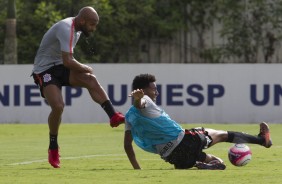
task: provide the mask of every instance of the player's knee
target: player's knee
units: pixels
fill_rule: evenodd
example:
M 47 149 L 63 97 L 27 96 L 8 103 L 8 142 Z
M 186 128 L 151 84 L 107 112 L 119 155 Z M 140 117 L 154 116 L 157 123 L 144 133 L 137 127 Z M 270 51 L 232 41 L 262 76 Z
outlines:
M 216 131 L 208 135 L 212 136 L 211 137 L 213 141 L 211 146 L 220 142 L 226 142 L 227 138 L 228 140 L 228 135 L 226 131 Z
M 52 110 L 58 113 L 61 113 L 62 115 L 64 108 L 64 103 L 58 103 L 52 106 Z
M 97 78 L 95 75 L 92 74 L 90 75 L 89 76 L 90 81 L 94 83 L 98 83 L 98 79 Z

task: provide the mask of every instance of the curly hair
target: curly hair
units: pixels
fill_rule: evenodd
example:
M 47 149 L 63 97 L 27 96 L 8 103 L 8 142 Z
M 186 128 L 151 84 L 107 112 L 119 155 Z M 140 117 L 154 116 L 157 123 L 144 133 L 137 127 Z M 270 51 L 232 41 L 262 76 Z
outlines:
M 133 81 L 132 86 L 133 90 L 139 89 L 143 89 L 147 87 L 148 87 L 151 82 L 155 82 L 156 80 L 155 76 L 151 74 L 141 74 L 137 76 L 136 76 Z

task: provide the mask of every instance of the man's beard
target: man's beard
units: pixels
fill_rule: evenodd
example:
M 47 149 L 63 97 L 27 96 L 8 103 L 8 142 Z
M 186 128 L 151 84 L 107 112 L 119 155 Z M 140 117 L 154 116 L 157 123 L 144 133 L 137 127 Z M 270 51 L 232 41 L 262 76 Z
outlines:
M 90 31 L 89 33 L 83 26 L 81 30 L 83 34 L 87 37 L 91 36 L 90 35 Z

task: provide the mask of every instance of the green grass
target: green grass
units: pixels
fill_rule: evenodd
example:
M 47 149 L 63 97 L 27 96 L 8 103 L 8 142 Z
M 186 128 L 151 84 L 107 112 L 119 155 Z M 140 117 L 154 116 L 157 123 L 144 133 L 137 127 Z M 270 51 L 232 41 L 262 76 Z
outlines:
M 274 145 L 269 149 L 256 145 L 249 145 L 253 153 L 252 159 L 250 163 L 243 167 L 235 167 L 230 164 L 227 157 L 227 152 L 231 144 L 225 143 L 219 143 L 205 152 L 214 154 L 222 158 L 227 165 L 227 169 L 223 171 L 210 171 L 193 169 L 187 170 L 174 170 L 172 165 L 166 163 L 156 155 L 145 152 L 135 146 L 137 158 L 143 170 L 133 170 L 123 150 L 123 140 L 124 126 L 112 129 L 108 124 L 62 124 L 60 129 L 59 142 L 61 149 L 61 169 L 53 169 L 47 162 L 48 132 L 48 127 L 44 124 L 30 124 L 26 125 L 18 124 L 0 124 L 0 184 L 16 184 L 20 183 L 37 184 L 51 183 L 70 184 L 79 184 L 96 183 L 111 184 L 118 183 L 127 184 L 176 183 L 185 183 L 189 184 L 198 183 L 228 183 L 232 184 L 237 183 L 261 183 L 282 184 L 282 141 L 281 136 L 282 128 L 282 124 L 270 124 L 272 138 Z M 252 134 L 257 134 L 258 130 L 258 125 L 247 125 L 207 124 L 203 125 L 197 124 L 183 124 L 182 127 L 187 128 L 201 126 L 218 129 L 239 131 L 243 131 Z

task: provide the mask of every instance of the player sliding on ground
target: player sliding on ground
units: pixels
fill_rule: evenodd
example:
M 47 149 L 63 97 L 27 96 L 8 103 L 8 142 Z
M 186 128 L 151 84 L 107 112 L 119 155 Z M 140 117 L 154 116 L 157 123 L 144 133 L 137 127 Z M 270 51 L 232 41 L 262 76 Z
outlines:
M 261 145 L 267 148 L 272 147 L 272 142 L 270 136 L 269 126 L 264 122 L 260 124 L 260 130 L 258 136 L 255 136 L 240 132 L 217 130 L 206 128 L 202 128 L 184 129 L 159 107 L 155 104 L 158 94 L 155 76 L 150 74 L 140 74 L 134 78 L 132 86 L 133 90 L 130 96 L 132 96 L 134 100 L 133 104 L 125 115 L 126 119 L 125 126 L 124 147 L 128 157 L 134 169 L 141 169 L 141 168 L 136 158 L 132 143 L 133 140 L 139 147 L 148 152 L 159 154 L 162 159 L 171 164 L 173 164 L 176 169 L 187 169 L 195 166 L 199 169 L 213 169 L 224 170 L 226 167 L 221 159 L 211 154 L 206 154 L 203 150 L 221 142 L 238 143 L 248 143 Z
M 50 143 L 48 153 L 48 157 L 49 163 L 55 168 L 60 168 L 59 149 L 57 139 L 61 118 L 64 108 L 63 98 L 61 92 L 62 86 L 70 86 L 83 87 L 87 89 L 93 101 L 101 105 L 101 106 L 110 118 L 110 126 L 115 127 L 124 122 L 124 115 L 116 111 L 103 88 L 98 81 L 94 73 L 92 68 L 77 61 L 73 56 L 74 48 L 82 32 L 87 37 L 93 32 L 94 32 L 99 21 L 99 17 L 96 11 L 91 7 L 85 7 L 81 9 L 76 17 L 70 17 L 62 20 L 54 24 L 44 35 L 36 55 L 33 70 L 33 77 L 35 82 L 40 88 L 41 96 L 46 99 L 51 108 L 51 112 L 48 119 L 50 138 Z M 113 73 L 109 73 L 108 75 L 113 75 Z

